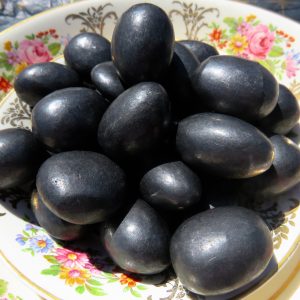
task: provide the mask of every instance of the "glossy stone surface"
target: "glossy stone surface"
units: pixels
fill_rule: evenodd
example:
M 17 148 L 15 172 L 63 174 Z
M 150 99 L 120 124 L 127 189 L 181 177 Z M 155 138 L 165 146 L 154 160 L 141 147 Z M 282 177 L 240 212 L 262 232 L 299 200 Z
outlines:
M 73 224 L 65 221 L 58 217 L 49 210 L 43 202 L 39 194 L 35 191 L 32 195 L 31 202 L 31 206 L 34 214 L 40 226 L 41 226 L 53 237 L 57 239 L 65 241 L 69 241 L 77 239 L 82 235 L 84 231 L 84 227 L 81 225 Z
M 38 169 L 47 156 L 46 152 L 38 141 L 31 132 L 24 129 L 16 128 L 10 128 L 8 129 L 4 129 L 0 131 L 0 189 L 13 188 L 34 180 Z
M 184 210 L 200 202 L 202 189 L 201 188 L 201 182 L 198 176 L 193 171 L 180 161 L 178 161 L 160 165 L 152 169 L 145 174 L 140 183 L 140 190 L 142 198 L 155 208 L 165 210 Z
M 216 112 L 232 115 L 242 119 L 254 121 L 261 119 L 268 115 L 275 108 L 277 101 L 279 88 L 275 78 L 269 71 L 256 62 L 237 57 L 221 55 L 217 55 L 209 58 L 199 66 L 194 75 L 193 80 L 193 86 L 196 93 L 201 99 L 206 106 Z
M 280 84 L 279 87 L 279 93 L 278 102 L 274 109 L 268 116 L 261 120 L 258 124 L 264 130 L 277 134 L 285 135 L 294 127 L 299 120 L 300 112 L 298 102 L 296 98 L 288 88 Z
M 296 144 L 289 139 L 283 136 L 276 135 L 269 138 L 273 145 L 275 155 L 273 163 L 270 169 L 264 173 L 258 176 L 244 180 L 238 181 L 237 184 L 246 194 L 255 194 L 261 196 L 268 196 L 282 193 L 300 182 L 300 149 Z
M 142 154 L 160 145 L 170 125 L 170 112 L 168 96 L 162 86 L 153 82 L 145 82 L 136 85 L 128 89 L 117 98 L 111 104 L 104 114 L 99 125 L 98 134 L 98 141 L 101 148 L 106 155 L 118 160 L 126 158 L 131 158 Z
M 123 13 L 116 26 L 112 38 L 112 59 L 121 77 L 126 84 L 130 85 L 145 81 L 156 81 L 165 73 L 171 61 L 173 53 L 174 35 L 173 26 L 166 13 L 160 7 L 147 3 L 134 5 Z
M 212 46 L 206 43 L 200 41 L 192 40 L 182 40 L 178 42 L 190 50 L 197 58 L 200 63 L 201 63 L 209 57 L 212 56 L 217 55 L 219 54 L 217 50 Z
M 125 175 L 118 165 L 103 155 L 98 153 L 85 151 L 72 151 L 57 154 L 48 159 L 41 167 L 37 176 L 37 189 L 47 207 L 55 214 L 62 219 L 71 223 L 84 225 L 104 221 L 109 216 L 121 207 L 126 196 L 126 190 Z
M 169 264 L 169 251 L 170 235 L 165 223 L 152 207 L 143 200 L 137 200 L 124 218 L 116 222 L 107 222 L 104 226 L 104 245 L 110 256 L 116 264 L 125 270 L 135 273 L 144 274 L 154 274 L 159 273 L 167 268 Z
M 34 64 L 28 67 L 19 74 L 16 78 L 14 83 L 14 87 L 18 97 L 29 105 L 33 106 L 40 100 L 45 96 L 56 90 L 65 88 L 69 87 L 73 87 L 80 86 L 81 84 L 78 74 L 74 71 L 68 67 L 57 63 L 51 62 L 44 63 L 40 63 Z
M 271 167 L 274 156 L 274 151 L 271 143 L 267 137 L 252 125 L 246 122 L 234 117 L 226 115 L 211 113 L 203 113 L 191 116 L 179 122 L 176 140 L 176 147 L 181 156 L 182 160 L 189 165 L 201 171 L 206 171 L 218 176 L 230 178 L 246 178 L 255 176 L 264 172 Z
M 52 93 L 42 99 L 34 108 L 32 112 L 32 130 L 35 136 L 50 150 L 56 152 L 70 150 L 91 149 L 97 145 L 97 129 L 102 116 L 108 106 L 108 102 L 96 91 L 86 88 L 67 88 Z
M 91 73 L 91 77 L 92 81 L 96 88 L 104 97 L 110 101 L 112 101 L 120 95 L 125 89 L 124 85 L 120 79 L 117 73 L 117 71 L 113 63 L 111 62 L 104 62 L 94 67 Z
M 195 71 L 199 65 L 199 63 L 195 55 L 191 51 L 181 44 L 176 42 L 174 48 L 174 53 L 172 61 L 168 70 L 168 73 L 165 82 L 166 89 L 172 100 L 172 109 L 175 116 L 180 119 L 183 117 L 193 114 L 195 111 L 195 105 L 198 101 L 192 86 L 191 80 L 193 75 Z
M 111 61 L 111 50 L 110 43 L 107 39 L 96 33 L 85 32 L 77 35 L 73 37 L 65 48 L 64 53 L 64 57 L 67 65 L 76 71 L 84 78 L 90 78 L 90 73 L 93 68 L 98 64 L 107 61 Z
M 206 296 L 214 296 L 219 295 L 233 291 L 249 283 L 263 272 L 272 257 L 273 249 L 272 236 L 267 226 L 264 222 L 257 214 L 250 210 L 245 208 L 232 206 L 233 207 L 223 207 L 217 208 L 200 213 L 185 221 L 177 230 L 173 236 L 171 242 L 170 251 L 172 264 L 177 275 L 184 286 L 191 291 Z

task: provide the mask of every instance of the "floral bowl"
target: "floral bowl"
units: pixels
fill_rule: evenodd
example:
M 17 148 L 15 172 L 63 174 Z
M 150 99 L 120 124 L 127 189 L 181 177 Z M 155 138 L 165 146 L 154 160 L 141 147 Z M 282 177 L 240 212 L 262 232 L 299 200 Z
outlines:
M 97 239 L 91 234 L 80 242 L 62 244 L 52 239 L 43 229 L 36 225 L 28 206 L 29 195 L 25 190 L 15 189 L 0 192 L 0 260 L 39 295 L 47 299 L 128 299 L 204 299 L 186 291 L 171 271 L 148 278 L 125 273 L 110 262 L 101 246 L 91 242 Z M 167 12 L 173 22 L 177 39 L 191 39 L 202 40 L 215 46 L 221 53 L 235 55 L 257 61 L 270 70 L 280 82 L 288 86 L 300 101 L 300 51 L 300 25 L 285 18 L 267 11 L 240 3 L 221 0 L 192 0 L 176 1 L 168 0 L 160 1 L 156 0 L 151 2 L 160 6 Z M 30 128 L 30 109 L 16 97 L 15 93 L 11 90 L 15 76 L 30 64 L 49 61 L 60 56 L 69 39 L 77 33 L 87 31 L 96 32 L 110 39 L 116 22 L 122 13 L 130 6 L 139 2 L 134 0 L 106 2 L 106 0 L 93 0 L 74 3 L 66 6 L 50 10 L 19 23 L 0 34 L 0 128 L 17 127 Z M 300 208 L 300 185 L 282 195 L 267 201 L 258 201 L 248 205 L 262 216 L 272 231 L 275 263 L 270 269 L 265 279 L 241 293 L 238 297 L 245 299 L 289 299 L 300 287 Z M 289 136 L 299 144 L 299 129 L 295 128 Z

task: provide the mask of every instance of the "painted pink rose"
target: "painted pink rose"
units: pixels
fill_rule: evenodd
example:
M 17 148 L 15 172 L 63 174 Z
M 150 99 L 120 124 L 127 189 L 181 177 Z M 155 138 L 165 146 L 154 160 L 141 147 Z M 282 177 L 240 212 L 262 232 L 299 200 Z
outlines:
M 68 268 L 80 267 L 84 267 L 87 264 L 89 264 L 89 260 L 88 256 L 84 253 L 76 252 L 66 249 L 62 248 L 57 248 L 55 257 L 59 263 L 64 264 L 62 265 Z
M 287 74 L 288 78 L 294 77 L 296 76 L 296 72 L 300 69 L 298 68 L 297 67 L 297 61 L 293 59 L 292 55 L 289 54 L 286 59 L 286 76 Z
M 238 26 L 237 31 L 242 35 L 248 36 L 249 32 L 251 32 L 253 29 L 253 27 L 248 23 L 244 21 Z
M 261 59 L 265 59 L 267 55 L 271 49 L 274 43 L 275 37 L 274 33 L 270 31 L 268 27 L 265 25 L 260 24 L 247 32 L 248 46 L 248 51 L 254 58 Z
M 50 53 L 48 49 L 41 41 L 37 40 L 23 40 L 22 42 L 21 40 L 18 50 L 18 55 L 20 60 L 29 64 L 39 63 L 43 62 L 47 62 L 51 60 L 52 58 Z

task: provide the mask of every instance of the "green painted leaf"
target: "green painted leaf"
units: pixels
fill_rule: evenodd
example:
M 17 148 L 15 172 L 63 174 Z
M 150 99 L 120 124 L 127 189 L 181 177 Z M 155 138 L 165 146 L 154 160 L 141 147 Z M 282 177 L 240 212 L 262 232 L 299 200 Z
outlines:
M 96 296 L 103 296 L 107 294 L 100 288 L 93 287 L 86 284 L 85 286 L 88 292 L 93 295 Z
M 137 287 L 136 285 L 137 289 L 142 290 L 147 290 L 147 287 L 143 285 L 137 285 Z
M 6 52 L 0 52 L 0 57 L 6 60 L 7 60 L 7 56 Z
M 41 271 L 41 274 L 45 275 L 49 275 L 56 276 L 60 273 L 60 270 L 58 269 L 45 269 Z
M 7 62 L 3 62 L 3 64 L 4 68 L 8 71 L 11 71 L 13 68 L 14 67 Z
M 47 261 L 51 263 L 56 264 L 58 263 L 56 258 L 52 255 L 44 255 L 44 257 Z
M 260 21 L 259 20 L 255 20 L 257 21 L 253 22 L 253 26 L 255 26 L 259 25 Z
M 111 283 L 115 282 L 119 280 L 118 278 L 112 278 L 108 280 L 107 283 Z
M 277 45 L 273 46 L 270 52 L 269 51 L 269 56 L 272 57 L 279 57 L 283 55 L 284 53 L 283 48 L 279 46 L 275 46 Z
M 269 29 L 274 32 L 275 31 L 277 30 L 277 27 L 272 24 L 269 24 Z
M 14 43 L 14 48 L 17 49 L 19 48 L 19 43 L 20 42 L 16 41 Z
M 33 40 L 35 37 L 35 35 L 33 34 L 29 35 L 26 35 L 25 38 L 29 40 Z
M 101 286 L 102 284 L 98 281 L 94 279 L 91 279 L 87 280 L 87 284 L 88 283 L 91 285 L 97 286 Z
M 6 280 L 0 279 L 0 296 L 2 296 L 6 293 L 7 289 L 8 282 L 4 281 Z
M 16 300 L 16 297 L 11 293 L 8 294 L 8 299 L 11 300 Z
M 133 289 L 131 287 L 130 291 L 133 296 L 137 297 L 141 297 L 141 294 Z
M 105 272 L 102 272 L 102 275 L 105 277 L 110 279 L 111 278 L 118 278 L 113 274 Z
M 51 43 L 53 44 L 49 44 L 48 47 L 49 50 L 53 56 L 57 55 L 61 47 L 61 44 L 57 43 Z
M 227 18 L 223 18 L 225 19 L 223 20 L 225 24 L 226 24 L 230 27 L 232 28 L 236 28 L 237 23 L 235 19 L 236 18 L 229 17 L 225 17 Z
M 125 288 L 124 286 L 123 292 L 125 292 L 125 293 L 129 291 L 130 289 L 127 285 Z
M 31 236 L 24 230 L 22 232 L 24 236 L 29 237 Z
M 85 292 L 85 288 L 82 284 L 81 286 L 77 286 L 75 290 L 76 290 L 77 293 L 82 294 Z

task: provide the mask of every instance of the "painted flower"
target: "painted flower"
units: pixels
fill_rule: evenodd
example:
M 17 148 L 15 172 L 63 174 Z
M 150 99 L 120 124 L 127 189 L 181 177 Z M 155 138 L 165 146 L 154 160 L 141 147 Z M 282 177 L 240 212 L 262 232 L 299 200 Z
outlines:
M 216 29 L 216 28 L 208 35 L 210 36 L 210 40 L 213 41 L 219 42 L 222 36 L 222 30 Z
M 238 35 L 233 36 L 230 42 L 229 43 L 229 47 L 235 55 L 239 55 L 241 54 L 247 49 L 248 45 L 247 38 L 238 34 Z
M 16 66 L 15 71 L 17 75 L 25 69 L 28 65 L 26 62 L 23 62 L 17 65 Z
M 134 279 L 125 274 L 122 274 L 120 277 L 120 282 L 122 285 L 126 285 L 131 288 L 136 286 L 137 282 L 141 281 L 140 280 Z
M 23 40 L 22 42 L 21 40 L 18 50 L 18 55 L 21 60 L 22 61 L 31 64 L 37 63 L 46 62 L 50 61 L 52 58 L 48 49 L 43 43 L 42 41 L 38 40 Z
M 101 274 L 101 271 L 96 267 L 92 264 L 90 263 L 88 263 L 84 265 L 84 268 L 90 271 L 91 274 L 96 276 Z
M 36 236 L 30 239 L 30 246 L 35 253 L 46 253 L 52 249 L 54 245 L 53 241 L 46 236 L 44 235 L 39 235 L 41 236 Z
M 30 223 L 27 223 L 25 226 L 25 230 L 28 231 L 32 229 L 38 230 L 41 228 L 37 226 Z
M 0 77 L 0 90 L 5 92 L 6 94 L 12 87 L 12 86 L 8 80 L 1 76 Z
M 89 264 L 89 260 L 87 255 L 84 253 L 76 252 L 66 249 L 60 248 L 58 248 L 54 251 L 56 251 L 56 255 L 55 257 L 59 263 L 64 264 L 62 265 L 68 268 L 73 268 L 77 266 L 78 267 L 83 267 L 87 264 Z
M 237 31 L 242 35 L 243 35 L 247 36 L 249 33 L 253 28 L 250 24 L 244 21 L 238 26 Z
M 19 58 L 17 53 L 14 51 L 10 51 L 12 52 L 7 52 L 7 58 L 8 62 L 10 65 L 14 65 L 20 63 L 20 58 Z
M 12 49 L 12 42 L 10 41 L 6 41 L 4 44 L 4 49 L 7 51 L 11 51 Z
M 298 66 L 300 63 L 300 53 L 295 53 L 292 51 L 287 54 L 285 68 L 286 66 L 286 74 L 288 77 L 289 78 L 294 77 L 296 76 L 296 72 L 299 70 Z
M 256 19 L 256 16 L 252 14 L 250 16 L 249 14 L 246 18 L 246 22 L 251 22 Z
M 61 269 L 61 271 L 59 275 L 60 278 L 65 280 L 65 283 L 71 286 L 75 284 L 81 285 L 85 283 L 85 281 L 89 279 L 91 277 L 91 273 L 88 270 L 75 267 L 74 268 L 70 268 L 62 266 Z
M 254 27 L 249 31 L 247 35 L 248 43 L 248 50 L 251 55 L 255 58 L 260 59 L 265 59 L 268 54 L 270 51 L 274 43 L 275 37 L 274 33 L 270 31 L 268 27 L 265 25 L 261 24 L 255 27 Z
M 16 239 L 15 240 L 22 246 L 24 246 L 26 242 L 26 240 L 25 240 L 23 235 L 21 234 L 17 234 Z

